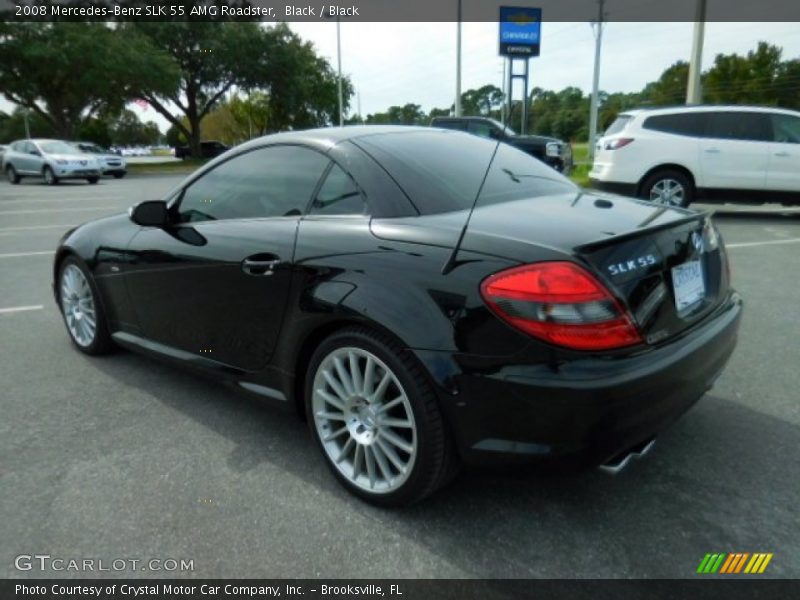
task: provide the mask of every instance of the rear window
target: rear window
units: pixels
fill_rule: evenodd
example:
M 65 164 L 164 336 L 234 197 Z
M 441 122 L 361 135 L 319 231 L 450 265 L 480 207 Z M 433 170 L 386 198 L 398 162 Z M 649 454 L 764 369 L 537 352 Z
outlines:
M 645 119 L 642 126 L 645 129 L 653 130 L 667 133 L 697 137 L 702 137 L 704 129 L 706 113 L 693 113 L 678 113 L 652 116 Z
M 607 129 L 604 135 L 613 135 L 619 133 L 624 130 L 627 125 L 633 118 L 631 115 L 622 114 L 617 117 L 614 121 Z
M 384 167 L 411 199 L 421 214 L 433 214 L 470 208 L 477 194 L 497 143 L 480 137 L 452 132 L 433 131 L 400 133 L 369 136 L 354 140 Z M 551 194 L 576 191 L 576 186 L 550 167 L 509 145 L 501 142 L 478 204 L 483 205 Z

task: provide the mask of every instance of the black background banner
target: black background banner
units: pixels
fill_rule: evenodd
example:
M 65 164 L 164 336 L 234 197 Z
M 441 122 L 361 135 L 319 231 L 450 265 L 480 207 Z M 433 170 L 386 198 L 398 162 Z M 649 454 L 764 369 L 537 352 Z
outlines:
M 675 580 L 448 580 L 334 580 L 243 579 L 239 580 L 145 580 L 102 579 L 98 580 L 64 579 L 26 580 L 0 580 L 0 599 L 5 600 L 83 600 L 91 598 L 109 600 L 263 600 L 275 598 L 301 598 L 307 600 L 357 598 L 365 600 L 393 599 L 397 600 L 458 599 L 507 599 L 534 598 L 538 600 L 580 600 L 675 599 L 688 600 L 712 598 L 729 600 L 760 599 L 771 600 L 800 597 L 800 580 L 706 577 L 697 579 Z
M 337 17 L 330 9 L 336 9 L 341 18 L 353 21 L 380 22 L 415 22 L 457 21 L 458 0 L 167 0 L 0 0 L 0 15 L 10 21 L 63 20 L 64 16 L 54 17 L 54 7 L 76 7 L 92 11 L 92 16 L 71 18 L 82 20 L 222 20 L 232 17 L 222 15 L 222 7 L 246 7 L 272 10 L 271 15 L 266 17 L 261 13 L 250 18 L 265 21 L 320 21 Z M 598 0 L 461 0 L 461 20 L 477 22 L 494 22 L 498 20 L 500 6 L 530 6 L 543 8 L 543 22 L 572 21 L 592 21 L 598 18 Z M 706 0 L 705 20 L 712 22 L 738 21 L 743 22 L 800 22 L 800 0 Z M 604 19 L 608 21 L 647 22 L 697 21 L 698 0 L 605 0 Z M 216 6 L 214 15 L 190 15 L 192 7 Z M 133 10 L 123 17 L 118 12 L 123 8 Z M 182 14 L 169 8 L 183 6 Z M 292 8 L 291 14 L 287 14 L 287 6 Z

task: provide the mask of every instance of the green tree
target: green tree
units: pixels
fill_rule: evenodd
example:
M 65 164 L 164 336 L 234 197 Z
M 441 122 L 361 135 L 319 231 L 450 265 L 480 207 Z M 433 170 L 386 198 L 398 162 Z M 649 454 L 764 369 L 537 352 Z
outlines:
M 686 97 L 687 91 L 689 67 L 688 63 L 684 61 L 678 61 L 665 70 L 657 81 L 648 83 L 641 93 L 641 99 L 643 103 L 653 106 L 662 106 L 680 104 L 684 102 Z
M 503 91 L 493 85 L 489 84 L 476 89 L 471 89 L 461 94 L 462 114 L 466 115 L 485 116 L 490 116 L 493 111 L 499 109 L 502 105 L 504 98 Z
M 25 120 L 25 113 L 28 112 L 28 127 L 32 137 L 52 137 L 56 134 L 51 123 L 36 113 L 25 108 L 17 106 L 10 115 L 5 113 L 0 113 L 0 143 L 6 143 L 26 137 Z
M 246 87 L 255 85 L 262 76 L 265 34 L 258 24 L 250 22 L 209 21 L 155 22 L 141 22 L 123 23 L 122 29 L 140 34 L 147 39 L 147 46 L 159 49 L 174 70 L 179 73 L 179 85 L 167 92 L 157 89 L 146 91 L 141 96 L 188 140 L 193 154 L 199 155 L 201 136 L 200 123 L 234 85 Z M 173 114 L 172 104 L 179 109 L 180 115 Z
M 270 131 L 270 123 L 271 109 L 270 96 L 264 92 L 257 91 L 245 96 L 234 95 L 228 103 L 231 116 L 238 129 L 239 139 L 248 139 L 264 135 Z
M 161 54 L 132 32 L 125 35 L 103 23 L 91 22 L 70 22 L 48 23 L 0 23 L 0 89 L 8 100 L 32 111 L 50 125 L 55 134 L 68 139 L 72 138 L 81 123 L 101 112 L 120 110 L 126 102 L 139 97 L 144 91 L 168 93 L 175 87 L 177 72 Z
M 710 103 L 776 105 L 780 99 L 781 78 L 784 66 L 781 60 L 782 49 L 762 41 L 758 45 L 755 51 L 748 52 L 746 56 L 717 54 L 713 65 L 703 77 L 703 92 L 704 100 Z
M 284 22 L 267 31 L 263 51 L 264 77 L 257 87 L 267 93 L 269 100 L 269 130 L 277 131 L 321 126 L 338 122 L 338 77 L 328 61 L 318 55 L 310 42 L 303 42 Z M 343 94 L 343 113 L 347 114 L 354 88 L 348 78 L 344 77 L 342 82 Z
M 403 106 L 392 106 L 384 113 L 371 114 L 367 116 L 366 123 L 371 124 L 419 125 L 426 125 L 429 119 L 427 114 L 422 110 L 419 104 L 408 103 Z
M 157 124 L 151 121 L 144 124 L 132 110 L 123 110 L 110 124 L 110 138 L 115 145 L 127 146 L 142 145 L 153 145 L 159 142 L 161 134 Z
M 258 90 L 266 93 L 269 121 L 260 129 L 273 131 L 320 126 L 331 122 L 338 111 L 337 78 L 328 62 L 317 55 L 312 44 L 303 41 L 283 23 L 266 30 L 254 22 L 208 21 L 188 21 L 184 22 L 138 22 L 125 25 L 145 35 L 153 46 L 162 48 L 180 74 L 180 86 L 168 95 L 155 91 L 143 94 L 144 98 L 188 140 L 193 154 L 198 154 L 201 137 L 201 122 L 224 98 L 227 93 L 234 88 L 247 92 Z M 352 84 L 345 78 L 343 88 L 346 111 L 352 92 Z M 178 107 L 180 114 L 173 114 L 172 105 Z

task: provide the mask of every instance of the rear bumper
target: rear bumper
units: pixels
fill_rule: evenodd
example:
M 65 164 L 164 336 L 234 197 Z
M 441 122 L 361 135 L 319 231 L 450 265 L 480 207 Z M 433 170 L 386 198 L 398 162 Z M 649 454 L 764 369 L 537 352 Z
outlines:
M 479 465 L 520 462 L 561 462 L 579 467 L 596 466 L 657 435 L 684 413 L 710 388 L 725 366 L 735 347 L 742 308 L 739 296 L 734 293 L 723 306 L 688 333 L 659 347 L 634 355 L 615 358 L 593 358 L 533 365 L 513 364 L 487 369 L 463 368 L 455 378 L 460 394 L 441 398 L 465 463 Z

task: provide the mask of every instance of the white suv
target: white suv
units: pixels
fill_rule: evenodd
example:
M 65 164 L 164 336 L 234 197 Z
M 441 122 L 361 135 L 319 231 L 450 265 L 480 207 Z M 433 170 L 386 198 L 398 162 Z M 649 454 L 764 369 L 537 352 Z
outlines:
M 597 143 L 594 164 L 589 175 L 593 188 L 637 196 L 659 203 L 686 207 L 696 197 L 742 198 L 761 201 L 800 202 L 800 113 L 783 109 L 739 106 L 693 106 L 685 107 L 626 111 L 620 114 Z

